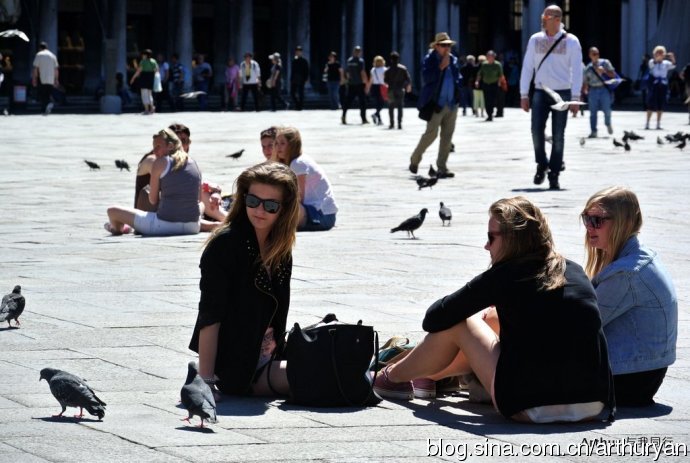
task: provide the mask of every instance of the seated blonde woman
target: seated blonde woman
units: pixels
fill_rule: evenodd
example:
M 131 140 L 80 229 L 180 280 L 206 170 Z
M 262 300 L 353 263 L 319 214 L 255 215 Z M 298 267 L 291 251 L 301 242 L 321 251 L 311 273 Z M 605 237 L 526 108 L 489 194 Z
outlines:
M 109 221 L 104 225 L 105 229 L 115 235 L 132 232 L 132 227 L 141 235 L 174 235 L 195 234 L 200 231 L 200 215 L 204 208 L 199 203 L 201 180 L 201 173 L 195 161 L 188 157 L 178 136 L 171 129 L 165 129 L 158 132 L 154 139 L 154 152 L 164 153 L 161 157 L 155 160 L 151 169 L 149 202 L 158 207 L 156 211 L 145 211 L 133 208 L 113 207 L 108 208 Z

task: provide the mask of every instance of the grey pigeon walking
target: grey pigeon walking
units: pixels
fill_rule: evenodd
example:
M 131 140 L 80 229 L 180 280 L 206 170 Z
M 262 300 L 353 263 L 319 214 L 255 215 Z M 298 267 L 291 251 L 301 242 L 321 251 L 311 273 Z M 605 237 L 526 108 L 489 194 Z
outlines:
M 442 222 L 442 226 L 445 226 L 445 222 L 447 221 L 449 226 L 450 226 L 450 222 L 452 218 L 452 214 L 451 210 L 447 207 L 445 206 L 443 202 L 440 202 L 439 217 L 441 218 Z
M 243 149 L 240 150 L 234 153 L 225 156 L 231 158 L 236 159 L 240 158 L 245 150 Z
M 80 411 L 79 415 L 74 415 L 75 418 L 84 418 L 83 410 L 85 409 L 92 415 L 97 416 L 100 420 L 104 417 L 106 403 L 96 396 L 95 392 L 86 384 L 84 380 L 70 373 L 58 369 L 50 368 L 41 369 L 39 381 L 44 379 L 48 382 L 51 392 L 61 405 L 62 411 L 53 417 L 61 417 L 68 407 L 78 407 Z
M 422 188 L 429 187 L 431 190 L 431 187 L 435 185 L 438 181 L 438 177 L 426 178 L 422 176 L 418 177 L 416 181 L 420 191 Z
M 665 144 L 661 138 L 661 137 L 658 136 L 657 139 L 657 145 L 663 145 Z
M 216 405 L 212 390 L 210 388 L 198 374 L 198 372 L 195 361 L 190 361 L 188 365 L 188 374 L 185 383 L 180 392 L 182 404 L 188 412 L 188 417 L 181 420 L 191 423 L 190 420 L 194 415 L 199 416 L 201 420 L 199 428 L 203 428 L 204 420 L 215 423 L 217 422 L 216 411 Z
M 4 296 L 0 305 L 0 322 L 6 321 L 11 328 L 11 320 L 15 320 L 17 326 L 21 325 L 18 319 L 23 312 L 25 305 L 25 299 L 21 292 L 21 285 L 16 285 L 11 293 Z
M 85 163 L 89 166 L 90 170 L 95 170 L 100 169 L 100 166 L 95 162 L 84 160 Z
M 121 172 L 124 168 L 125 169 L 129 172 L 130 171 L 130 167 L 128 163 L 124 160 L 115 160 L 115 163 L 116 167 L 120 169 Z
M 426 215 L 428 213 L 428 209 L 424 208 L 416 215 L 407 219 L 400 224 L 396 227 L 391 229 L 391 233 L 399 231 L 406 231 L 409 237 L 416 238 L 413 231 L 419 229 L 423 223 Z
M 613 139 L 613 145 L 616 147 L 623 147 L 624 145 L 625 144 L 618 142 L 614 137 Z

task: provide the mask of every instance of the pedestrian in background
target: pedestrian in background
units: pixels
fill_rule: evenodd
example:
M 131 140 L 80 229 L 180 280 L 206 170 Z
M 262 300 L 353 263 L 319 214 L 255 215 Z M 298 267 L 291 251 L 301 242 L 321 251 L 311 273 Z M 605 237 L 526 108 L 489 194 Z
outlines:
M 473 87 L 472 91 L 473 111 L 475 117 L 484 117 L 486 108 L 485 101 L 484 91 L 481 87 L 477 87 L 474 80 L 468 84 Z M 476 76 L 482 64 L 487 60 L 485 55 L 479 55 L 477 58 L 477 64 L 475 76 L 476 81 Z
M 548 171 L 549 189 L 556 190 L 560 189 L 559 176 L 563 168 L 564 136 L 567 119 L 567 112 L 553 109 L 554 100 L 542 88 L 547 87 L 559 94 L 563 101 L 579 101 L 582 84 L 582 51 L 579 41 L 575 35 L 566 32 L 562 23 L 562 10 L 557 5 L 549 5 L 542 14 L 542 31 L 534 34 L 529 39 L 524 57 L 520 83 L 521 107 L 526 112 L 532 110 L 531 119 L 531 130 L 537 166 L 533 181 L 538 185 L 543 183 Z M 551 158 L 547 158 L 545 148 L 545 126 L 550 114 L 552 118 L 552 138 Z M 533 78 L 535 86 L 534 96 L 529 100 L 529 86 Z M 575 116 L 580 108 L 574 104 L 568 108 Z
M 135 73 L 130 80 L 130 87 L 137 79 L 139 80 L 138 84 L 140 91 L 141 98 L 144 109 L 143 114 L 147 115 L 155 113 L 155 109 L 153 97 L 153 86 L 155 73 L 159 71 L 158 63 L 156 61 L 152 56 L 152 51 L 149 49 L 145 49 L 141 55 L 141 59 L 138 65 Z
M 596 138 L 598 134 L 597 129 L 597 112 L 600 110 L 604 113 L 605 123 L 609 134 L 613 134 L 611 118 L 612 93 L 605 84 L 605 80 L 615 78 L 615 70 L 608 59 L 600 58 L 600 53 L 597 47 L 591 47 L 589 50 L 590 63 L 587 64 L 583 73 L 583 96 L 586 94 L 590 113 L 590 133 L 589 138 Z
M 465 63 L 460 67 L 460 72 L 463 79 L 463 84 L 461 88 L 460 99 L 464 117 L 466 114 L 466 109 L 469 107 L 474 115 L 475 111 L 473 105 L 473 89 L 478 70 L 478 68 L 474 55 L 467 55 Z
M 366 86 L 365 93 L 374 99 L 376 112 L 372 114 L 372 120 L 378 125 L 382 125 L 380 113 L 385 101 L 383 92 L 388 90 L 384 82 L 384 74 L 387 68 L 385 66 L 385 60 L 382 56 L 378 55 L 373 59 L 373 65 L 370 71 L 370 76 Z
M 390 67 L 384 73 L 384 81 L 388 88 L 389 125 L 389 129 L 394 129 L 394 111 L 397 107 L 398 114 L 397 121 L 398 125 L 398 129 L 402 129 L 403 109 L 404 105 L 405 93 L 410 93 L 412 89 L 411 84 L 411 77 L 406 67 L 399 62 L 400 56 L 398 52 L 394 51 L 390 53 Z
M 499 90 L 499 81 L 503 74 L 503 69 L 501 63 L 496 60 L 496 54 L 493 50 L 489 50 L 486 56 L 487 60 L 479 68 L 475 82 L 475 88 L 481 88 L 483 91 L 486 105 L 487 113 L 486 121 L 492 121 L 494 108 L 496 107 L 497 94 Z
M 52 111 L 53 105 L 51 101 L 51 96 L 54 88 L 59 87 L 59 66 L 56 56 L 49 50 L 46 42 L 39 43 L 39 51 L 34 58 L 32 82 L 34 87 L 38 87 L 42 113 L 47 115 Z
M 440 137 L 439 150 L 437 158 L 437 178 L 444 178 L 454 177 L 454 173 L 448 171 L 447 162 L 451 147 L 451 142 L 455 127 L 462 79 L 459 72 L 458 59 L 451 52 L 451 46 L 455 43 L 445 31 L 436 34 L 434 41 L 429 45 L 430 49 L 423 61 L 422 70 L 424 84 L 418 102 L 418 108 L 422 108 L 433 101 L 435 105 L 435 110 L 426 125 L 426 129 L 411 156 L 409 169 L 411 173 L 416 174 L 424 152 L 436 139 L 440 130 Z
M 179 61 L 179 56 L 176 52 L 171 55 L 170 75 L 172 99 L 173 105 L 173 111 L 178 111 L 184 109 L 183 99 L 181 97 L 182 93 L 184 93 L 185 77 L 186 69 Z
M 237 98 L 240 86 L 239 77 L 239 67 L 236 63 L 234 58 L 230 57 L 227 62 L 225 73 L 224 100 L 224 111 L 232 111 L 237 109 Z
M 666 51 L 665 46 L 659 45 L 653 49 L 653 58 L 649 60 L 648 64 L 649 72 L 649 88 L 647 102 L 646 122 L 645 129 L 649 129 L 649 123 L 651 118 L 652 112 L 656 112 L 657 118 L 656 130 L 661 130 L 660 122 L 667 99 L 668 87 L 668 76 L 669 72 L 675 69 L 675 58 L 674 53 Z
M 207 98 L 210 87 L 210 84 L 213 74 L 210 64 L 205 61 L 205 56 L 202 54 L 197 54 L 197 63 L 193 70 L 193 80 L 194 90 L 201 93 L 197 97 L 199 105 L 199 109 L 204 112 L 207 108 Z
M 326 81 L 329 99 L 330 110 L 335 110 L 339 109 L 340 105 L 339 89 L 342 81 L 344 78 L 343 71 L 340 63 L 337 59 L 337 54 L 335 51 L 331 51 L 328 57 L 328 60 L 324 68 L 324 73 L 326 76 Z
M 259 64 L 253 59 L 253 54 L 249 52 L 245 52 L 244 59 L 240 66 L 240 83 L 242 91 L 240 107 L 241 111 L 245 111 L 247 96 L 251 91 L 254 102 L 255 111 L 260 112 L 259 91 L 261 84 L 261 74 Z
M 271 111 L 276 112 L 277 103 L 280 103 L 280 107 L 287 106 L 281 95 L 282 87 L 282 62 L 280 53 L 276 52 L 268 56 L 272 63 L 269 79 L 266 82 L 266 86 L 270 94 L 271 102 Z
M 303 48 L 299 44 L 295 49 L 295 53 L 293 58 L 291 72 L 291 96 L 296 110 L 300 111 L 303 109 L 304 101 L 304 88 L 309 76 L 309 64 L 307 59 L 303 55 Z
M 341 120 L 342 124 L 347 124 L 346 115 L 347 111 L 356 97 L 359 101 L 360 113 L 362 124 L 367 124 L 369 123 L 366 117 L 366 105 L 365 84 L 368 80 L 366 73 L 364 60 L 361 57 L 361 46 L 355 46 L 353 50 L 352 55 L 348 60 L 345 75 L 347 82 L 347 93 L 345 102 L 342 106 L 342 113 Z

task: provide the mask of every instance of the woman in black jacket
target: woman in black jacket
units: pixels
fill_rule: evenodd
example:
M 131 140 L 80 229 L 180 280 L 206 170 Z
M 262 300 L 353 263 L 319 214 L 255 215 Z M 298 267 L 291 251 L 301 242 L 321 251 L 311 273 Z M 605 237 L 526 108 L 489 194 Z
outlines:
M 299 209 L 297 178 L 288 167 L 278 163 L 266 163 L 249 168 L 238 177 L 232 207 L 225 221 L 209 239 L 200 262 L 201 271 L 199 313 L 189 348 L 199 353 L 199 373 L 206 382 L 217 387 L 222 393 L 237 394 L 272 395 L 289 393 L 284 361 L 272 359 L 274 352 L 279 352 L 280 337 L 284 333 L 289 306 L 292 263 L 291 251 L 295 241 Z
M 384 369 L 375 382 L 375 391 L 386 398 L 411 399 L 413 389 L 412 380 L 433 380 L 473 372 L 491 395 L 495 408 L 506 417 L 527 422 L 577 421 L 594 418 L 608 405 L 612 415 L 615 407 L 606 344 L 594 290 L 582 268 L 555 252 L 550 229 L 540 210 L 524 197 L 497 200 L 491 207 L 486 248 L 491 256 L 491 267 L 456 292 L 437 301 L 429 307 L 422 325 L 429 334 L 400 362 Z M 484 319 L 484 309 L 494 305 L 500 325 L 500 334 L 495 333 Z

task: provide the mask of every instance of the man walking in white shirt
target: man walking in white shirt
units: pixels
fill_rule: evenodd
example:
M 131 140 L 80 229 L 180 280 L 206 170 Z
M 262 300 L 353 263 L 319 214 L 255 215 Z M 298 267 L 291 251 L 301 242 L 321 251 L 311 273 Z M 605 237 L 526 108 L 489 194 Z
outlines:
M 49 50 L 46 42 L 39 43 L 39 51 L 36 55 L 33 64 L 33 73 L 32 80 L 33 86 L 38 88 L 42 112 L 47 115 L 51 112 L 53 105 L 51 98 L 53 88 L 59 85 L 58 76 L 59 78 L 58 62 L 56 56 Z

